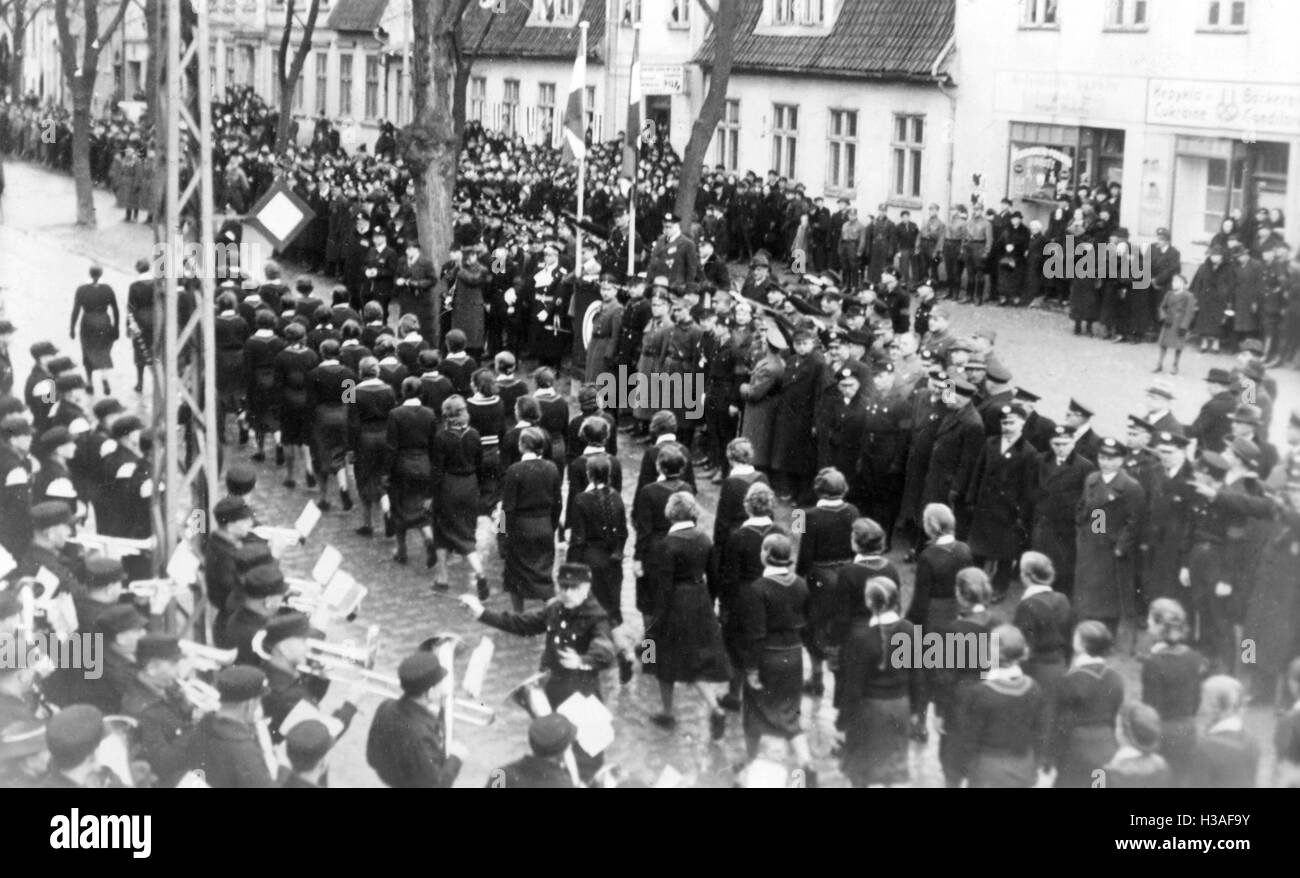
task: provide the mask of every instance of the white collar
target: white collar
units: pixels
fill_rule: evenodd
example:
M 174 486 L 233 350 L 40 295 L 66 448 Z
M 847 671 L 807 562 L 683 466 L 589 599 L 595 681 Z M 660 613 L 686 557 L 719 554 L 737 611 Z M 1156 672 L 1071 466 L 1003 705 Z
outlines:
M 399 365 L 399 360 L 395 356 L 389 355 L 380 360 L 379 361 L 379 365 Z
M 880 614 L 873 615 L 869 623 L 870 626 L 875 627 L 892 624 L 900 621 L 900 616 L 896 611 L 890 610 Z
M 854 563 L 861 564 L 865 564 L 872 561 L 882 559 L 883 556 L 876 554 L 868 555 L 860 554 L 856 554 L 854 558 Z
M 731 468 L 730 476 L 745 475 L 755 473 L 755 468 L 750 464 L 734 464 Z
M 1103 473 L 1099 473 L 1101 479 L 1105 484 L 1109 484 L 1118 476 L 1119 472 L 1117 471 L 1110 474 Z
M 682 522 L 676 522 L 672 524 L 669 529 L 669 533 L 690 529 L 695 527 L 697 523 L 690 521 L 684 521 Z
M 748 526 L 752 525 L 761 526 L 767 526 L 773 523 L 771 516 L 756 516 L 747 518 L 742 524 L 742 526 Z
M 1022 601 L 1037 594 L 1048 593 L 1052 591 L 1051 586 L 1037 585 L 1033 585 L 1027 586 L 1021 598 Z
M 1077 668 L 1088 666 L 1099 666 L 1104 667 L 1106 663 L 1104 656 L 1092 656 L 1082 652 L 1075 655 L 1070 666 Z
M 417 343 L 424 340 L 423 339 L 419 332 L 410 332 L 401 340 L 405 342 L 413 342 Z
M 995 666 L 989 669 L 986 673 L 985 679 L 989 681 L 1016 681 L 1024 677 L 1024 673 L 1018 664 L 1009 667 Z
M 591 454 L 604 453 L 606 449 L 602 446 L 596 445 L 590 445 L 585 447 L 582 453 L 584 455 Z
M 783 578 L 791 573 L 791 568 L 787 566 L 764 566 L 762 576 L 772 578 Z
M 319 364 L 320 366 L 335 365 L 340 365 L 338 358 L 331 358 L 323 361 Z
M 402 405 L 415 407 L 416 406 L 421 406 L 422 404 L 421 400 L 417 396 L 403 401 Z
M 934 545 L 945 545 L 957 542 L 954 534 L 945 534 L 936 538 L 933 542 Z
M 449 359 L 462 360 L 468 358 L 468 354 L 463 351 L 459 351 L 461 352 L 449 353 L 446 355 L 445 359 Z
M 552 399 L 558 397 L 558 392 L 553 388 L 542 388 L 535 390 L 533 396 L 537 399 Z
M 263 328 L 255 331 L 254 336 L 261 338 L 267 338 L 274 337 L 275 334 L 273 330 Z
M 665 433 L 656 438 L 656 445 L 662 444 L 666 442 L 676 442 L 676 437 L 674 433 Z
M 540 455 L 533 452 L 524 452 L 521 457 L 521 461 L 539 460 L 541 459 Z
M 1225 717 L 1219 720 L 1207 729 L 1206 734 L 1214 734 L 1220 732 L 1235 732 L 1239 733 L 1243 731 L 1243 720 L 1242 716 L 1238 714 Z
M 343 341 L 341 346 L 344 347 L 359 346 L 361 342 L 357 339 L 353 338 L 354 339 L 347 339 Z
M 844 507 L 845 503 L 844 499 L 819 499 L 816 504 L 817 508 L 826 509 L 839 509 Z
M 358 386 L 367 385 L 376 386 L 374 385 L 387 386 L 386 383 L 377 377 L 373 377 L 362 380 Z

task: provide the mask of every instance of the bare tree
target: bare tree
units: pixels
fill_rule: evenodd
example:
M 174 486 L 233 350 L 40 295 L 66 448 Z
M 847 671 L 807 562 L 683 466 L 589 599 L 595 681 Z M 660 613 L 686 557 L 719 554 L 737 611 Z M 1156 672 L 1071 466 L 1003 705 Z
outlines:
M 289 56 L 294 20 L 295 0 L 286 0 L 285 23 L 277 55 L 277 79 L 279 88 L 280 104 L 275 146 L 276 154 L 282 154 L 288 145 L 292 123 L 292 106 L 294 93 L 310 48 L 320 8 L 320 0 L 311 0 L 300 43 L 295 49 L 290 63 Z
M 453 96 L 453 112 L 455 129 L 458 136 L 463 135 L 467 114 L 467 90 L 473 63 L 476 59 L 497 17 L 495 13 L 489 14 L 472 51 L 465 53 L 461 40 L 461 28 L 457 26 L 455 39 L 456 51 L 456 61 L 455 84 Z M 464 13 L 469 3 L 463 3 L 459 21 L 464 22 Z
M 708 148 L 723 117 L 728 86 L 733 64 L 735 40 L 740 18 L 740 0 L 717 0 L 717 9 L 711 8 L 706 0 L 698 0 L 698 4 L 704 11 L 714 31 L 714 54 L 708 91 L 699 113 L 696 118 L 684 153 L 675 208 L 676 212 L 689 222 L 694 212 L 697 193 Z
M 68 8 L 70 0 L 54 0 L 54 6 L 63 76 L 72 94 L 72 166 L 77 204 L 77 225 L 96 226 L 93 183 L 91 178 L 90 155 L 91 110 L 100 52 L 125 15 L 130 0 L 120 0 L 115 12 L 105 29 L 100 32 L 98 0 L 82 0 L 83 29 L 79 57 L 77 35 L 73 34 Z
M 22 97 L 24 52 L 28 25 L 40 11 L 48 7 L 50 0 L 6 0 L 0 3 L 0 20 L 8 20 L 9 26 L 11 47 L 7 80 L 8 94 L 15 103 Z

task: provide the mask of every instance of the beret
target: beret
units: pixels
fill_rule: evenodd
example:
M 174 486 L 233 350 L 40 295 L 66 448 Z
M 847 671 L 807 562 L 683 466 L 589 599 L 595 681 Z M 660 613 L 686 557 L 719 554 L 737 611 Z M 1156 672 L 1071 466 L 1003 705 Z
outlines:
M 441 665 L 436 655 L 430 651 L 420 651 L 403 660 L 398 667 L 398 677 L 403 690 L 409 695 L 421 695 L 429 689 L 437 684 L 446 676 L 446 672 Z
M 223 669 L 218 673 L 215 683 L 223 703 L 238 703 L 261 697 L 266 689 L 266 676 L 260 669 L 247 665 L 234 665 Z
M 529 743 L 534 753 L 542 757 L 559 755 L 572 743 L 576 735 L 576 727 L 566 716 L 556 713 L 532 719 L 529 728 Z
M 218 501 L 214 509 L 214 515 L 218 526 L 223 526 L 231 522 L 246 518 L 252 518 L 253 514 L 251 509 L 242 497 L 225 497 Z
M 39 530 L 49 528 L 59 524 L 70 524 L 72 516 L 72 512 L 68 504 L 58 501 L 46 501 L 32 506 L 30 516 L 34 528 Z
M 76 373 L 60 374 L 55 381 L 55 388 L 58 393 L 62 393 L 76 389 L 85 389 L 87 385 L 85 379 L 82 375 Z
M 307 770 L 315 767 L 331 748 L 334 740 L 325 724 L 318 720 L 308 719 L 294 725 L 285 735 L 286 753 L 293 768 L 297 770 Z
M 233 463 L 227 469 L 225 477 L 226 485 L 233 494 L 245 494 L 251 491 L 256 484 L 257 478 L 257 472 L 251 465 L 240 463 Z
M 168 635 L 151 633 L 143 636 L 137 644 L 136 649 L 136 662 L 138 666 L 144 667 L 148 661 L 156 659 L 171 661 L 178 661 L 182 656 L 178 638 Z
M 34 343 L 30 348 L 30 355 L 35 359 L 46 356 L 53 356 L 58 354 L 58 348 L 51 342 L 47 340 Z
M 127 415 L 114 422 L 110 432 L 112 438 L 119 439 L 133 432 L 143 430 L 144 426 L 142 421 L 138 416 L 132 415 Z
M 97 707 L 84 704 L 74 704 L 53 715 L 46 726 L 46 744 L 55 763 L 63 767 L 72 767 L 81 763 L 96 749 L 103 737 L 104 731 L 103 715 Z
M 121 582 L 125 576 L 124 569 L 121 561 L 101 556 L 95 556 L 85 560 L 85 566 L 88 587 L 95 588 Z
M 52 427 L 40 435 L 38 442 L 41 449 L 48 451 L 73 441 L 72 435 L 67 427 L 62 425 Z
M 278 566 L 270 563 L 266 563 L 253 568 L 243 578 L 243 589 L 245 596 L 253 598 L 263 598 L 286 593 L 288 589 L 283 575 Z
M 94 623 L 94 630 L 112 637 L 127 631 L 147 628 L 146 619 L 132 606 L 125 604 L 115 604 L 107 607 L 99 616 Z

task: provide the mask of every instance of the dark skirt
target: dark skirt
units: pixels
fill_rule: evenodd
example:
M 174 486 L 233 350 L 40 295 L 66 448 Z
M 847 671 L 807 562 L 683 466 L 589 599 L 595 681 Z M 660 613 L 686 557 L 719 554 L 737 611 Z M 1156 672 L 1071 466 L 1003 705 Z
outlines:
M 316 408 L 314 427 L 314 439 L 317 466 L 322 474 L 333 474 L 339 471 L 345 464 L 348 447 L 348 421 L 347 412 L 344 406 L 321 405 Z
M 611 627 L 616 627 L 622 624 L 621 601 L 623 574 L 622 558 L 614 556 L 605 546 L 589 545 L 569 548 L 566 560 L 570 563 L 579 563 L 588 565 L 592 572 L 592 593 L 608 615 Z
M 1169 765 L 1174 787 L 1186 787 L 1195 756 L 1197 737 L 1194 717 L 1166 720 L 1161 722 L 1161 733 L 1160 754 Z
M 478 497 L 478 515 L 489 515 L 501 500 L 501 472 L 499 446 L 494 444 L 482 446 L 482 457 L 477 481 Z
M 477 550 L 477 530 L 479 490 L 476 474 L 448 474 L 443 475 L 437 491 L 434 507 L 434 534 L 437 548 L 451 551 L 463 555 L 467 555 Z
M 84 367 L 94 370 L 109 369 L 113 368 L 111 351 L 115 338 L 112 321 L 107 311 L 88 311 L 83 314 L 80 326 L 82 355 Z
M 1037 765 L 1032 751 L 1020 756 L 1004 753 L 979 753 L 974 759 L 969 775 L 969 788 L 1026 788 L 1033 787 L 1037 780 Z
M 238 401 L 243 398 L 245 387 L 244 363 L 242 350 L 218 350 L 215 355 L 216 367 L 215 383 L 218 396 L 225 404 L 230 400 Z M 91 368 L 102 368 L 96 365 Z
M 279 396 L 272 377 L 258 372 L 247 395 L 247 410 L 250 427 L 261 434 L 278 429 L 277 405 Z
M 553 570 L 555 559 L 555 531 L 549 514 L 536 515 L 514 515 L 506 522 L 506 534 L 501 534 L 498 541 L 505 564 L 503 585 L 506 591 L 526 599 L 547 600 L 554 596 Z
M 755 690 L 745 685 L 742 718 L 745 737 L 752 739 L 766 735 L 789 739 L 803 733 L 801 722 L 801 700 L 803 677 L 802 645 L 763 648 L 760 658 L 759 672 L 762 690 Z
M 1094 783 L 1094 772 L 1105 767 L 1119 748 L 1113 726 L 1093 725 L 1076 727 L 1071 732 L 1057 763 L 1058 771 L 1054 786 L 1062 788 L 1091 788 Z
M 653 643 L 653 672 L 660 682 L 668 683 L 705 681 L 724 682 L 731 678 L 731 669 L 722 641 L 721 629 L 705 582 L 702 578 L 696 582 L 679 582 L 674 584 L 668 605 L 656 608 L 657 614 L 646 627 L 646 638 Z
M 289 446 L 306 445 L 311 443 L 312 437 L 313 411 L 310 407 L 289 406 L 285 405 L 280 409 L 279 417 L 282 445 Z
M 431 467 L 427 453 L 419 451 L 402 451 L 396 458 L 389 483 L 390 513 L 396 527 L 400 530 L 420 528 L 429 525 L 429 502 L 432 496 Z
M 899 784 L 909 781 L 908 748 L 910 725 L 910 702 L 907 696 L 890 699 L 863 699 L 853 717 L 848 719 L 840 768 L 855 787 L 862 787 L 872 784 Z
M 354 468 L 357 484 L 358 495 L 363 501 L 374 503 L 385 493 L 385 478 L 390 468 L 389 451 L 386 439 L 386 425 L 381 425 L 376 429 L 363 429 L 359 435 L 355 452 Z
M 827 657 L 828 650 L 834 650 L 838 645 L 835 641 L 834 633 L 837 628 L 842 629 L 847 627 L 848 619 L 837 618 L 844 608 L 838 598 L 837 584 L 838 572 L 849 560 L 834 562 L 814 563 L 809 570 L 807 581 L 809 591 L 808 608 L 808 625 L 805 629 L 805 642 L 813 659 L 821 661 Z

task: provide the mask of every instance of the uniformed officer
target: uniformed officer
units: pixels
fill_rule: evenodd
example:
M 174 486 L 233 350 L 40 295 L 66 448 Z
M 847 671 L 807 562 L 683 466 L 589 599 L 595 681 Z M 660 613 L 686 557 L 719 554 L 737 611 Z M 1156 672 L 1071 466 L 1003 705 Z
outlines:
M 974 514 L 969 543 L 977 567 L 991 562 L 995 567 L 991 581 L 995 603 L 1003 598 L 1012 580 L 1012 571 L 1029 542 L 1033 518 L 1033 503 L 1037 478 L 1038 455 L 1022 433 L 1028 412 L 1019 405 L 1009 404 L 1001 407 L 1000 435 L 986 440 L 967 497 Z
M 884 529 L 888 547 L 902 501 L 907 446 L 910 430 L 908 400 L 897 397 L 892 391 L 896 375 L 894 364 L 888 361 L 880 361 L 875 366 L 872 377 L 873 387 L 866 406 L 860 441 L 861 449 L 856 471 L 864 499 L 863 515 L 877 522 Z
M 1160 466 L 1159 456 L 1150 447 L 1156 431 L 1153 425 L 1144 419 L 1135 415 L 1129 415 L 1127 421 L 1126 441 L 1128 452 L 1123 467 L 1142 487 L 1145 495 L 1149 501 L 1155 474 Z
M 565 764 L 565 755 L 576 737 L 576 728 L 570 720 L 557 712 L 531 720 L 528 736 L 532 753 L 490 772 L 486 788 L 513 788 L 546 789 L 573 788 L 574 781 Z
M 16 559 L 21 556 L 32 536 L 31 505 L 32 477 L 35 463 L 30 455 L 32 440 L 32 426 L 22 415 L 10 414 L 0 420 L 0 545 Z
M 220 695 L 220 709 L 202 717 L 193 735 L 186 768 L 202 772 L 204 781 L 212 788 L 269 788 L 274 787 L 278 770 L 273 771 L 274 759 L 269 736 L 259 724 L 262 718 L 261 699 L 266 691 L 266 677 L 260 669 L 240 664 L 223 669 L 216 678 L 216 687 Z
M 1055 433 L 1056 425 L 1054 421 L 1036 411 L 1036 405 L 1042 399 L 1039 395 L 1017 386 L 1012 401 L 1026 410 L 1027 417 L 1023 432 L 1027 441 L 1041 454 L 1049 453 L 1051 440 Z
M 671 325 L 668 329 L 661 371 L 664 375 L 681 375 L 681 398 L 672 402 L 679 403 L 672 408 L 677 418 L 677 429 L 678 441 L 691 451 L 696 419 L 687 417 L 688 412 L 685 406 L 687 392 L 693 394 L 701 368 L 701 344 L 702 332 L 692 317 L 690 308 L 684 300 L 678 299 L 673 302 L 670 312 Z
M 104 517 L 97 522 L 98 532 L 106 536 L 135 539 L 148 539 L 152 534 L 151 501 L 154 485 L 143 449 L 143 422 L 136 415 L 124 415 L 114 422 L 111 431 L 112 438 L 117 444 L 117 449 L 104 458 Z M 151 559 L 144 553 L 127 556 L 123 561 L 130 579 L 146 579 L 151 574 Z
M 11 395 L 15 382 L 15 371 L 13 367 L 10 349 L 10 344 L 15 332 L 15 327 L 10 321 L 0 318 L 0 397 Z
M 855 476 L 862 450 L 863 432 L 866 424 L 868 404 L 858 372 L 845 364 L 834 376 L 835 384 L 821 395 L 814 425 L 818 451 L 817 470 L 833 467 L 850 477 L 850 489 L 847 499 L 856 505 L 860 501 L 863 485 Z
M 285 749 L 291 770 L 281 786 L 286 789 L 328 788 L 328 755 L 335 741 L 325 724 L 316 719 L 308 719 L 295 724 L 285 736 Z
M 1122 471 L 1122 463 L 1127 454 L 1126 445 L 1108 436 L 1098 447 L 1098 471 L 1088 474 L 1076 512 L 1076 543 L 1077 547 L 1074 601 L 1079 618 L 1090 618 L 1106 623 L 1114 636 L 1121 621 L 1131 619 L 1136 615 L 1136 568 L 1138 540 L 1145 501 L 1141 487 L 1133 478 Z
M 205 544 L 204 571 L 208 600 L 216 615 L 214 630 L 217 640 L 221 639 L 221 631 L 229 614 L 228 606 L 231 598 L 240 588 L 240 573 L 238 569 L 237 554 L 251 532 L 254 520 L 252 511 L 241 497 L 226 497 L 218 501 L 214 509 L 215 526 Z
M 398 668 L 398 678 L 403 691 L 402 698 L 385 700 L 377 709 L 369 733 L 366 751 L 367 762 L 387 786 L 394 788 L 448 788 L 454 783 L 467 752 L 458 740 L 446 747 L 442 711 L 446 693 L 443 681 L 447 674 L 434 653 L 421 651 L 403 660 Z
M 79 631 L 92 631 L 100 618 L 109 608 L 120 605 L 126 576 L 121 561 L 101 556 L 93 556 L 85 560 L 85 588 L 73 593 Z
M 25 386 L 24 401 L 33 416 L 34 423 L 44 425 L 49 410 L 55 402 L 55 394 L 53 376 L 50 367 L 51 361 L 58 356 L 58 348 L 50 341 L 40 341 L 33 344 L 30 349 L 34 364 Z
M 106 459 L 118 450 L 118 443 L 112 436 L 112 428 L 115 422 L 125 414 L 125 407 L 117 400 L 110 397 L 97 401 L 92 408 L 95 421 L 90 430 L 74 438 L 77 447 L 70 468 L 74 484 L 80 497 L 88 502 L 94 510 L 96 522 L 103 521 L 108 512 L 104 504 L 105 495 L 109 482 L 105 476 Z
M 1064 420 L 1065 425 L 1074 431 L 1075 445 L 1075 451 L 1082 457 L 1096 464 L 1097 450 L 1101 443 L 1101 438 L 1091 427 L 1091 421 L 1094 415 L 1094 411 L 1071 397 Z
M 301 700 L 306 700 L 313 706 L 318 705 L 328 692 L 330 681 L 324 677 L 303 673 L 300 669 L 308 654 L 307 639 L 312 638 L 323 639 L 323 633 L 311 629 L 308 616 L 300 612 L 289 612 L 273 617 L 266 623 L 261 642 L 261 666 L 267 677 L 269 690 L 263 699 L 263 712 L 268 720 L 273 742 L 282 740 L 281 724 Z M 355 704 L 347 700 L 333 715 L 342 722 L 345 731 L 357 711 Z
M 1072 429 L 1059 424 L 1054 429 L 1048 452 L 1040 456 L 1038 463 L 1031 544 L 1033 549 L 1049 557 L 1057 573 L 1054 588 L 1068 597 L 1072 596 L 1077 552 L 1076 537 L 1076 510 L 1088 475 L 1096 469 L 1095 464 L 1077 453 Z
M 250 570 L 243 578 L 242 596 L 239 600 L 239 606 L 232 614 L 224 626 L 217 642 L 219 647 L 225 649 L 234 648 L 238 650 L 237 663 L 256 665 L 260 662 L 252 646 L 253 638 L 280 609 L 288 590 L 283 574 L 275 563 L 264 563 Z
M 1013 403 L 1015 396 L 1015 390 L 1012 386 L 1012 374 L 999 363 L 995 362 L 987 365 L 984 386 L 985 395 L 983 401 L 977 406 L 984 424 L 986 436 L 990 438 L 996 437 L 1002 433 L 1003 408 Z
M 136 673 L 127 683 L 121 702 L 121 712 L 137 720 L 135 740 L 139 757 L 148 763 L 156 777 L 158 787 L 173 787 L 185 772 L 191 738 L 194 732 L 197 710 L 183 694 L 181 684 L 185 662 L 177 638 L 160 634 L 145 634 L 136 645 Z

